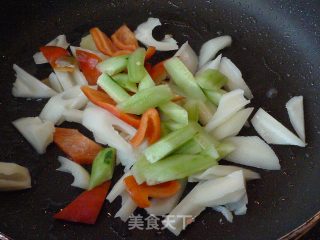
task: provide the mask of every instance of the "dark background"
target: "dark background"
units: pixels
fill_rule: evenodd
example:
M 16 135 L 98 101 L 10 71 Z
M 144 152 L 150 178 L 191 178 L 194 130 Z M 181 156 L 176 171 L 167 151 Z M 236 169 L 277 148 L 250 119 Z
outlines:
M 290 97 L 301 94 L 305 97 L 306 129 L 308 145 L 305 149 L 285 146 L 272 146 L 280 159 L 283 170 L 274 172 L 260 171 L 263 179 L 248 184 L 249 210 L 247 216 L 235 217 L 235 224 L 219 223 L 220 215 L 211 211 L 204 212 L 190 228 L 181 235 L 181 239 L 274 239 L 283 235 L 301 224 L 319 211 L 320 201 L 319 175 L 320 167 L 318 148 L 320 129 L 319 120 L 320 112 L 318 95 L 320 86 L 319 82 L 320 70 L 319 52 L 320 46 L 319 17 L 320 1 L 273 1 L 251 0 L 233 1 L 229 0 L 212 1 L 66 1 L 2 1 L 0 11 L 0 112 L 0 160 L 17 163 L 29 167 L 33 178 L 33 188 L 27 191 L 11 193 L 0 193 L 0 230 L 16 239 L 100 239 L 104 237 L 108 239 L 126 238 L 131 239 L 174 238 L 167 232 L 159 234 L 155 231 L 142 232 L 136 231 L 128 232 L 126 225 L 113 217 L 119 207 L 119 200 L 114 204 L 104 206 L 102 215 L 95 226 L 85 226 L 53 221 L 51 215 L 72 200 L 81 192 L 77 189 L 70 187 L 72 179 L 69 175 L 55 171 L 59 165 L 56 159 L 61 152 L 53 145 L 49 146 L 45 155 L 39 156 L 34 151 L 11 125 L 10 122 L 20 117 L 35 116 L 40 112 L 46 100 L 38 101 L 34 100 L 16 99 L 11 96 L 11 89 L 14 78 L 11 64 L 15 63 L 40 78 L 45 78 L 50 72 L 47 66 L 35 66 L 32 56 L 40 46 L 60 34 L 65 33 L 70 43 L 77 44 L 81 37 L 87 33 L 90 27 L 98 26 L 109 35 L 125 21 L 132 29 L 150 16 L 159 17 L 164 24 L 162 28 L 156 30 L 156 36 L 161 37 L 164 32 L 173 34 L 180 44 L 187 40 L 198 51 L 204 41 L 222 34 L 230 34 L 233 38 L 232 47 L 224 50 L 223 54 L 231 58 L 242 71 L 243 75 L 254 94 L 253 107 L 262 106 L 292 130 L 284 106 Z M 270 88 L 276 88 L 279 94 L 270 99 L 265 95 Z M 319 238 L 319 226 L 306 238 L 315 239 Z M 242 134 L 257 134 L 250 129 Z M 83 133 L 90 135 L 82 128 Z M 120 169 L 115 176 L 120 175 Z

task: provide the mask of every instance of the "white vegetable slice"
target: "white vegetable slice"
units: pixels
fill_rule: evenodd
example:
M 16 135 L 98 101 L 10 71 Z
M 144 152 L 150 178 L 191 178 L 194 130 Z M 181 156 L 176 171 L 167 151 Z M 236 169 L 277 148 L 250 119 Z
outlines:
M 67 49 L 69 45 L 69 44 L 66 39 L 66 36 L 64 35 L 60 35 L 45 45 L 48 46 L 54 46 L 61 47 L 65 49 Z M 33 57 L 36 64 L 41 64 L 48 63 L 47 59 L 44 56 L 42 52 L 38 52 L 34 54 Z
M 231 90 L 240 89 L 244 90 L 244 94 L 248 99 L 252 99 L 253 97 L 252 93 L 248 86 L 242 77 L 242 73 L 232 61 L 226 57 L 222 57 L 220 64 L 219 71 L 223 74 L 228 78 L 228 81 L 226 85 L 227 90 Z
M 247 181 L 261 178 L 259 173 L 257 173 L 248 169 L 243 168 L 235 166 L 225 165 L 217 165 L 210 168 L 209 168 L 203 172 L 190 176 L 188 179 L 189 182 L 198 182 L 206 180 L 214 179 L 226 176 L 232 173 L 237 171 L 242 170 L 243 172 L 244 177 Z
M 197 71 L 198 65 L 198 57 L 196 54 L 187 41 L 187 42 L 185 42 L 175 54 L 174 56 L 177 56 L 193 74 Z
M 121 162 L 123 166 L 127 168 L 131 167 L 136 160 L 138 156 L 137 152 L 126 139 L 122 137 L 119 133 L 114 127 L 115 126 L 128 134 L 128 135 L 133 136 L 137 129 L 135 129 L 126 123 L 116 117 L 107 111 L 98 107 L 89 107 L 84 110 L 83 120 L 82 124 L 88 129 L 93 132 L 96 141 L 103 144 L 106 144 L 117 149 L 117 157 Z
M 238 135 L 238 134 L 246 122 L 252 112 L 254 108 L 247 108 L 241 110 L 236 113 L 229 119 L 211 132 L 210 132 L 212 136 L 213 136 L 218 140 L 224 139 L 224 138 Z
M 224 48 L 231 45 L 232 41 L 231 37 L 229 36 L 220 36 L 209 40 L 202 45 L 200 50 L 199 59 L 199 66 L 200 68 L 213 59 L 218 52 Z
M 55 73 L 57 78 L 59 81 L 64 91 L 70 89 L 76 85 L 76 83 L 74 81 L 72 73 L 68 72 L 58 71 L 59 70 L 54 70 Z
M 31 188 L 31 177 L 28 169 L 24 167 L 14 163 L 2 162 L 0 162 L 0 191 L 12 191 L 26 189 Z
M 217 206 L 212 208 L 214 209 L 214 210 L 221 213 L 226 219 L 228 222 L 232 223 L 233 221 L 233 215 L 231 211 L 227 208 L 223 206 Z
M 294 96 L 296 97 L 292 97 L 286 104 L 286 106 L 288 113 L 290 121 L 294 129 L 303 142 L 305 142 L 305 130 L 304 113 L 303 100 L 303 96 Z
M 53 96 L 57 94 L 57 92 L 52 89 L 33 76 L 28 73 L 18 66 L 19 65 L 14 64 L 13 69 L 15 70 L 17 79 L 13 86 L 12 92 L 13 96 L 18 97 L 42 98 L 48 98 Z
M 202 125 L 205 125 L 209 123 L 209 122 L 212 118 L 214 114 L 217 110 L 216 106 L 212 104 L 212 103 L 208 101 L 204 103 L 205 102 L 200 101 L 198 102 L 199 114 L 199 120 Z
M 72 71 L 72 76 L 76 85 L 85 86 L 83 85 L 88 85 L 88 83 L 85 77 L 81 71 L 80 71 L 78 67 L 75 67 L 73 73 Z
M 82 124 L 83 115 L 83 111 L 82 110 L 74 109 L 65 109 L 62 115 L 65 120 L 65 121 L 69 122 L 73 122 L 77 123 Z
M 89 34 L 84 37 L 82 37 L 80 43 L 80 47 L 86 49 L 95 51 L 99 51 L 98 50 L 92 37 L 91 34 Z
M 294 145 L 302 147 L 305 147 L 306 144 L 294 134 L 283 125 L 264 110 L 260 108 L 251 120 L 252 125 L 259 134 L 266 142 L 270 144 L 289 145 Z
M 43 121 L 38 117 L 29 117 L 25 118 L 21 118 L 16 120 L 12 122 L 15 127 L 23 136 L 33 147 L 39 154 L 41 154 L 45 153 L 46 149 L 46 148 L 53 140 L 53 134 L 55 129 L 53 124 L 51 122 L 47 121 Z
M 223 95 L 219 103 L 218 108 L 216 112 L 213 116 L 209 122 L 205 127 L 205 130 L 209 132 L 211 131 L 229 119 L 237 112 L 245 106 L 250 103 L 250 100 L 245 99 L 243 95 L 244 91 L 240 89 L 238 89 L 227 93 Z
M 115 215 L 115 218 L 119 217 L 123 222 L 126 222 L 132 214 L 133 214 L 137 207 L 136 203 L 129 197 L 128 197 L 124 203 L 123 203 L 121 207 Z
M 123 182 L 124 178 L 132 174 L 129 170 L 126 174 L 125 172 L 124 174 L 117 182 L 113 187 L 107 196 L 106 199 L 111 203 L 126 190 L 125 186 Z
M 248 198 L 247 193 L 245 193 L 238 201 L 231 203 L 226 204 L 225 207 L 231 211 L 233 211 L 235 215 L 245 215 L 247 210 Z
M 219 69 L 222 56 L 222 54 L 219 55 L 213 60 L 207 63 L 198 70 L 196 74 L 197 75 L 209 69 L 217 70 Z
M 225 177 L 213 180 L 209 180 L 202 183 L 197 184 L 192 190 L 170 213 L 164 220 L 163 223 L 165 227 L 176 235 L 179 235 L 182 230 L 184 230 L 187 224 L 192 222 L 206 207 L 214 207 L 227 204 L 227 203 L 239 201 L 245 192 L 246 192 L 244 179 L 242 171 L 237 171 Z M 180 216 L 189 216 L 189 218 L 182 217 Z
M 64 91 L 63 90 L 62 86 L 59 81 L 55 73 L 54 72 L 50 74 L 48 78 L 50 85 L 54 90 L 60 93 Z
M 248 166 L 270 170 L 280 170 L 280 166 L 279 159 L 269 145 L 259 138 L 260 137 L 254 136 L 243 137 L 237 136 L 239 137 L 231 137 L 225 140 L 230 143 L 236 147 L 234 151 L 225 157 L 226 160 L 236 163 Z
M 162 216 L 169 213 L 177 204 L 181 197 L 185 189 L 187 182 L 186 180 L 180 180 L 181 187 L 180 188 L 176 194 L 168 198 L 160 199 L 162 198 L 157 198 L 151 199 L 151 206 L 145 209 L 148 213 L 148 214 L 152 214 L 156 216 Z
M 60 161 L 61 166 L 57 169 L 55 170 L 60 171 L 70 173 L 73 175 L 74 179 L 73 183 L 70 185 L 72 186 L 84 189 L 88 189 L 89 186 L 90 176 L 86 169 L 85 169 L 80 165 L 64 157 L 60 156 L 58 158 L 59 163 Z
M 161 26 L 161 21 L 157 18 L 149 18 L 147 21 L 139 25 L 135 31 L 135 37 L 142 43 L 147 46 L 153 46 L 159 51 L 165 51 L 176 50 L 179 48 L 175 39 L 174 40 L 171 36 L 167 35 L 165 37 L 162 41 L 158 41 L 153 38 L 152 33 L 153 29 L 158 26 Z
M 66 109 L 80 109 L 86 105 L 88 101 L 86 97 L 82 92 L 79 86 L 75 86 L 75 87 L 69 89 L 55 96 L 50 99 L 42 110 L 39 116 L 42 119 L 50 121 L 56 125 L 60 125 L 64 120 L 64 118 L 63 114 Z

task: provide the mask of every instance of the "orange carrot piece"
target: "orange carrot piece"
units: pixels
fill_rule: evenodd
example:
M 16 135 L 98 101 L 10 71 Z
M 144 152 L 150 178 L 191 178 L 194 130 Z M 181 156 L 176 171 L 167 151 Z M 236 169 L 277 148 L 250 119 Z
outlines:
M 98 90 L 91 89 L 91 88 L 87 86 L 80 87 L 82 91 L 92 103 L 100 107 L 105 109 L 120 119 L 132 126 L 136 128 L 140 127 L 140 118 L 135 115 L 131 114 L 127 114 L 122 112 L 117 109 L 116 104 L 113 99 L 110 98 L 110 96 L 103 92 Z
M 149 46 L 146 51 L 146 53 L 145 60 L 149 60 L 156 52 L 156 48 L 152 46 Z
M 97 27 L 93 27 L 95 28 L 90 29 L 90 33 L 95 43 L 95 44 L 99 51 L 106 55 L 111 56 L 117 51 L 117 49 L 114 45 L 110 38 Z
M 175 180 L 155 185 L 149 186 L 145 183 L 144 183 L 140 185 L 136 182 L 135 178 L 131 175 L 130 175 L 123 180 L 127 190 L 133 200 L 138 206 L 138 207 L 143 208 L 149 207 L 151 203 L 149 199 L 149 197 L 156 198 L 167 198 L 172 196 L 177 193 L 181 186 L 179 182 Z
M 159 114 L 157 110 L 153 108 L 150 108 L 152 109 L 147 110 L 142 116 L 140 124 L 138 129 L 135 135 L 131 140 L 130 143 L 131 141 L 132 146 L 137 147 L 141 144 L 146 137 L 147 137 L 149 144 L 152 144 L 161 138 L 161 132 L 160 119 Z
M 133 32 L 124 24 L 118 29 L 117 30 L 111 37 L 112 40 L 114 45 L 118 48 L 122 50 L 128 50 L 132 52 L 133 51 L 137 48 L 138 48 L 138 42 Z
M 55 131 L 53 139 L 54 143 L 58 145 L 59 148 L 75 162 L 82 164 L 92 164 L 92 163 L 96 156 L 102 148 L 101 146 L 93 141 L 82 134 L 76 129 L 60 128 L 55 128 Z

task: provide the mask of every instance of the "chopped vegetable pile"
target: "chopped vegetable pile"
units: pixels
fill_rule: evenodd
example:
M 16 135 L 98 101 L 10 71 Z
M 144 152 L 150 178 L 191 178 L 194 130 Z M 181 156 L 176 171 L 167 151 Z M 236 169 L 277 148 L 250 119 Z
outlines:
M 167 229 L 178 236 L 187 224 L 178 216 L 191 215 L 193 220 L 208 207 L 223 214 L 231 223 L 234 215 L 246 214 L 248 199 L 246 191 L 246 181 L 259 179 L 261 175 L 252 170 L 237 166 L 219 164 L 221 159 L 241 165 L 269 170 L 280 170 L 280 162 L 276 154 L 268 144 L 306 146 L 302 95 L 293 97 L 286 105 L 291 122 L 297 134 L 293 133 L 261 107 L 250 120 L 259 136 L 238 136 L 244 125 L 249 125 L 249 119 L 255 108 L 249 107 L 253 94 L 236 65 L 228 58 L 216 54 L 232 44 L 231 36 L 222 36 L 208 40 L 201 46 L 199 57 L 187 41 L 180 48 L 172 35 L 166 35 L 162 41 L 155 40 L 152 35 L 153 28 L 162 24 L 158 18 L 150 18 L 133 32 L 124 24 L 109 36 L 97 27 L 90 29 L 89 34 L 81 38 L 80 47 L 70 45 L 63 34 L 44 46 L 33 56 L 36 64 L 50 63 L 52 72 L 46 81 L 40 81 L 15 64 L 16 79 L 12 91 L 13 96 L 31 98 L 50 98 L 37 117 L 27 117 L 16 120 L 13 124 L 39 154 L 45 153 L 47 146 L 53 142 L 67 157 L 58 156 L 61 166 L 56 170 L 73 174 L 74 180 L 71 185 L 85 190 L 75 200 L 54 215 L 54 219 L 91 224 L 95 224 L 106 197 L 111 204 L 118 196 L 122 196 L 122 205 L 116 216 L 126 222 L 136 208 L 143 208 L 150 214 L 161 216 L 168 214 L 162 222 L 171 221 Z M 0 191 L 17 190 L 32 187 L 28 170 L 18 165 L 0 163 Z M 91 132 L 94 137 L 86 136 L 76 129 L 59 127 L 64 121 L 77 123 Z M 124 167 L 124 175 L 112 186 L 114 169 L 120 164 Z M 178 50 L 169 58 L 163 59 L 152 65 L 162 55 L 158 52 Z M 180 200 L 188 182 L 196 182 L 195 187 Z

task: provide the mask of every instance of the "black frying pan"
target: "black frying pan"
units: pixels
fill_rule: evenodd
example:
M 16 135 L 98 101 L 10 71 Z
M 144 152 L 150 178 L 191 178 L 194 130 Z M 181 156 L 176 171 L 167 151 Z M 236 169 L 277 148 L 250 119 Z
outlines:
M 155 33 L 159 38 L 164 33 L 172 33 L 181 45 L 186 40 L 198 51 L 204 41 L 222 34 L 230 34 L 234 40 L 231 48 L 226 49 L 223 53 L 234 61 L 243 72 L 244 77 L 254 93 L 253 106 L 262 106 L 283 122 L 286 126 L 290 127 L 285 107 L 286 101 L 292 96 L 302 94 L 305 98 L 307 147 L 272 146 L 281 160 L 282 171 L 261 171 L 263 179 L 248 184 L 249 208 L 247 215 L 236 217 L 233 224 L 228 223 L 216 212 L 206 211 L 199 216 L 196 222 L 180 235 L 182 239 L 276 239 L 286 234 L 317 213 L 320 207 L 320 190 L 319 186 L 320 164 L 318 150 L 320 142 L 320 100 L 318 96 L 320 88 L 320 36 L 319 1 L 266 1 L 258 0 L 180 1 L 47 1 L 2 1 L 0 11 L 1 48 L 0 131 L 1 161 L 14 162 L 29 167 L 33 178 L 33 188 L 22 192 L 0 193 L 0 230 L 15 239 L 154 239 L 175 239 L 169 231 L 128 231 L 126 224 L 113 217 L 120 205 L 119 200 L 112 204 L 106 203 L 96 225 L 90 226 L 54 221 L 51 215 L 64 206 L 78 195 L 81 191 L 70 186 L 72 178 L 66 174 L 55 171 L 59 164 L 56 159 L 61 152 L 52 144 L 47 150 L 47 154 L 39 156 L 9 123 L 19 117 L 36 116 L 46 101 L 31 101 L 13 98 L 10 93 L 14 77 L 11 64 L 17 63 L 30 72 L 40 77 L 46 77 L 49 72 L 47 68 L 35 66 L 32 57 L 39 47 L 61 33 L 67 34 L 68 40 L 74 44 L 93 26 L 98 26 L 110 34 L 125 21 L 132 29 L 150 16 L 159 17 L 165 25 Z M 278 89 L 278 94 L 269 99 L 266 94 L 270 88 Z M 256 134 L 251 128 L 242 134 Z

